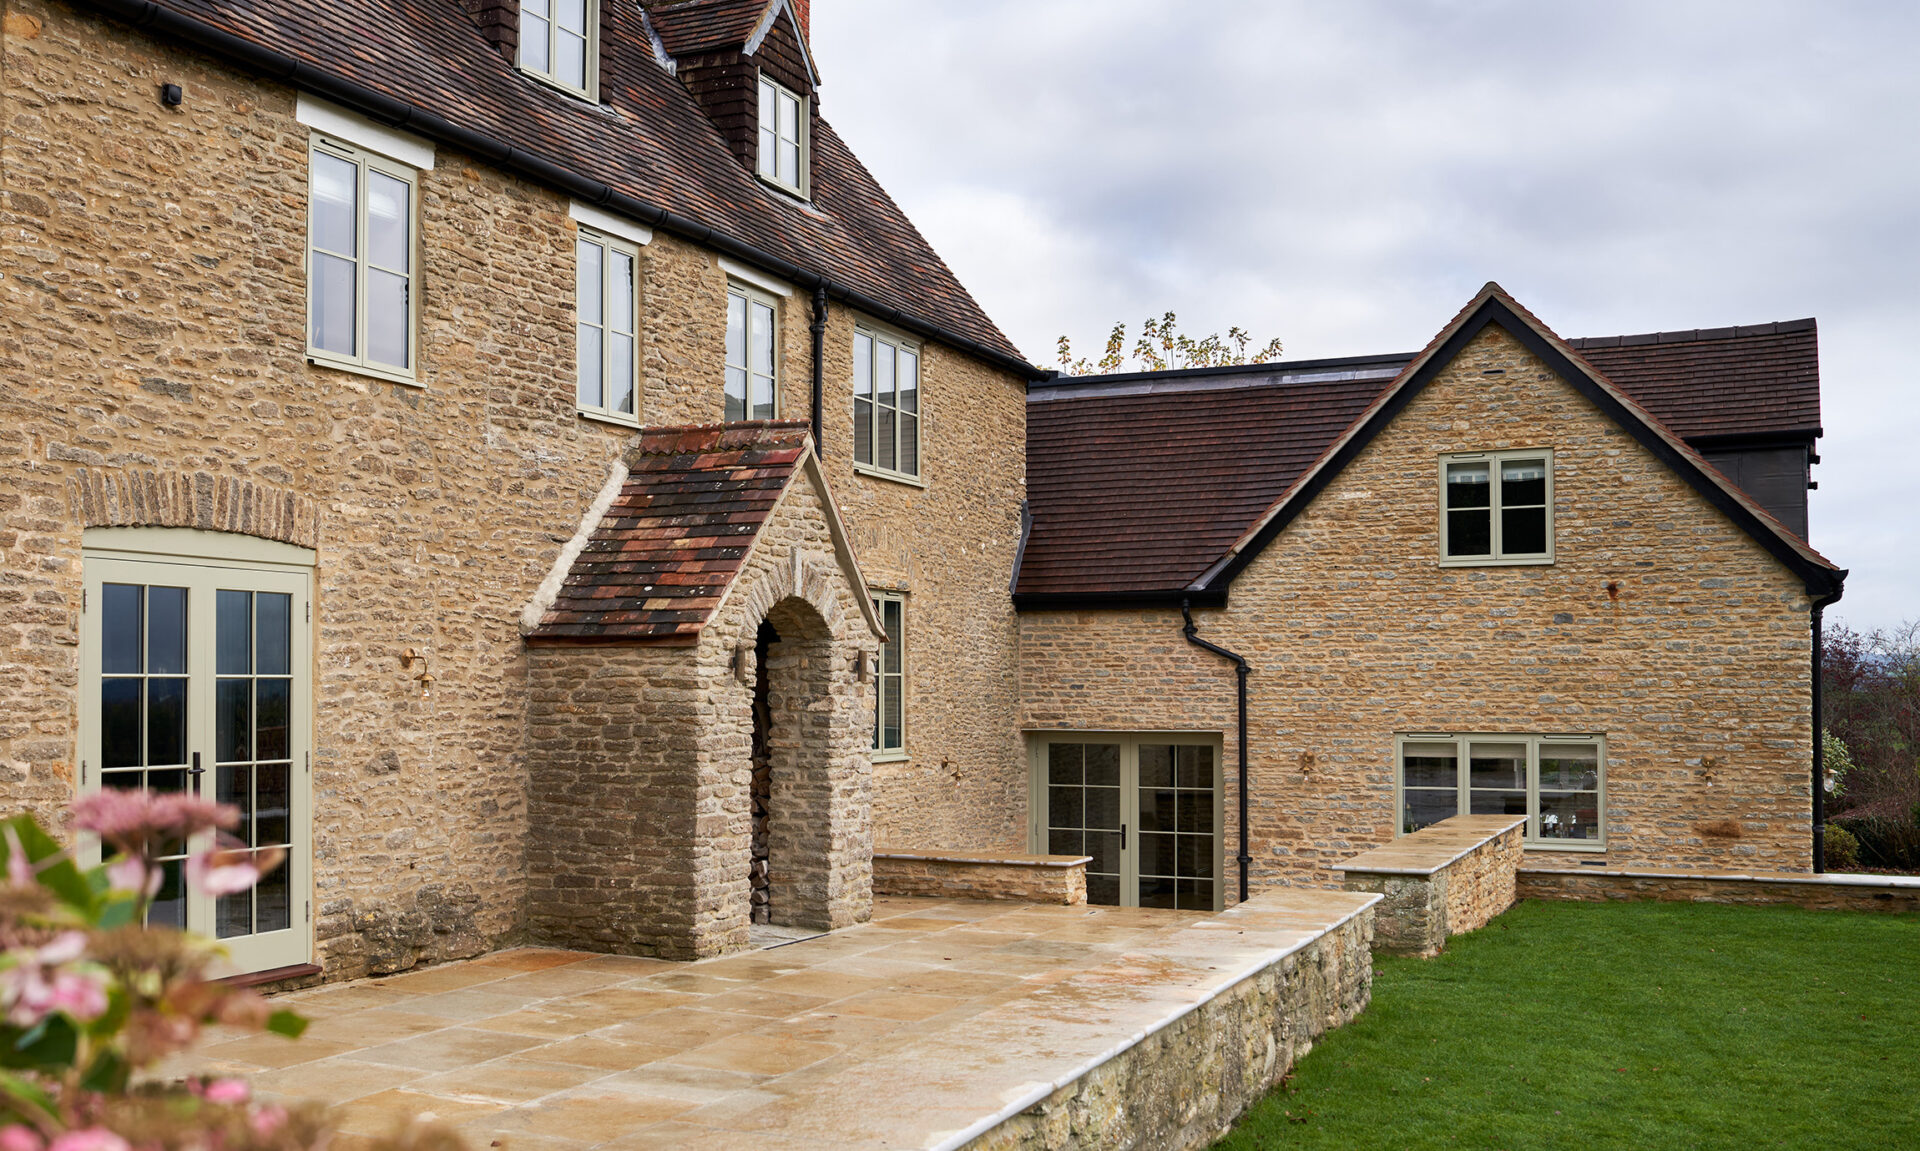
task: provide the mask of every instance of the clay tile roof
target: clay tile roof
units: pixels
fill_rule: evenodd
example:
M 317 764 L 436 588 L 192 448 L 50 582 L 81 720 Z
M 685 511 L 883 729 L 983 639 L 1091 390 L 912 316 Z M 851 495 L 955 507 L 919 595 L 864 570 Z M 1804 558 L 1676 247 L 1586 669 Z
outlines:
M 765 520 L 812 446 L 802 421 L 759 421 L 746 423 L 655 428 L 644 431 L 626 458 L 629 476 L 573 564 L 555 600 L 528 638 L 559 640 L 691 644 L 732 581 Z
M 667 51 L 675 56 L 742 47 L 748 39 L 769 6 L 770 0 L 686 0 L 650 9 L 649 16 Z
M 1760 325 L 1569 340 L 1568 344 L 1601 373 L 1661 419 L 1675 433 L 1689 440 L 1772 435 L 1818 435 L 1821 427 L 1816 323 L 1812 318 Z

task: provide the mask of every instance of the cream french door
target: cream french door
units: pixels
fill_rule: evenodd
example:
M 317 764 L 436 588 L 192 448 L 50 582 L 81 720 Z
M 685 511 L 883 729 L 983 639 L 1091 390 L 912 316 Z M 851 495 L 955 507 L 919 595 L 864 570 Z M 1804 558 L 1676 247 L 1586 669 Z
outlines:
M 1208 735 L 1125 735 L 1054 733 L 1032 737 L 1030 841 L 1035 852 L 1091 856 L 1087 872 L 1089 903 L 1211 911 L 1222 906 L 1220 746 L 1218 740 Z
M 310 956 L 311 793 L 310 774 L 310 572 L 299 565 L 161 556 L 91 547 L 97 533 L 89 531 L 84 561 L 80 762 L 82 791 L 112 788 L 195 794 L 232 805 L 242 813 L 230 846 L 284 850 L 287 858 L 250 891 L 213 898 L 201 894 L 185 881 L 185 859 L 208 843 L 176 843 L 165 853 L 163 883 L 148 920 L 214 937 L 226 948 L 237 971 L 250 972 L 308 963 Z M 300 549 L 248 540 L 227 550 L 270 555 L 300 553 Z M 155 529 L 115 534 L 121 542 L 172 538 L 176 533 Z M 208 552 L 210 533 L 188 532 Z

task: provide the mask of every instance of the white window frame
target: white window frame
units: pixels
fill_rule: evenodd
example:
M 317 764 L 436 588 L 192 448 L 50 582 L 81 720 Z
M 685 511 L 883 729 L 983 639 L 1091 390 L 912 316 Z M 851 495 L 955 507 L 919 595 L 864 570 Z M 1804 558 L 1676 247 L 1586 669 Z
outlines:
M 1139 749 L 1142 744 L 1169 744 L 1212 747 L 1213 754 L 1213 857 L 1214 911 L 1226 908 L 1230 882 L 1226 874 L 1226 851 L 1224 737 L 1219 731 L 1187 731 L 1048 730 L 1027 732 L 1029 759 L 1029 850 L 1036 854 L 1049 854 L 1048 746 L 1055 743 L 1118 743 L 1121 749 L 1120 780 L 1121 822 L 1130 832 L 1124 836 L 1120 867 L 1120 906 L 1139 906 Z
M 317 133 L 309 141 L 309 186 L 305 264 L 307 305 L 304 320 L 307 359 L 311 363 L 417 386 L 420 348 L 421 245 L 418 170 L 367 150 Z M 354 354 L 348 355 L 315 346 L 314 311 L 317 301 L 315 286 L 316 252 L 325 251 L 316 247 L 313 166 L 314 157 L 322 155 L 356 165 L 355 251 L 352 255 L 355 272 Z M 377 172 L 408 185 L 408 281 L 406 326 L 409 363 L 400 367 L 372 359 L 367 352 L 368 289 L 368 172 Z
M 575 397 L 577 413 L 586 418 L 637 427 L 640 421 L 640 345 L 639 318 L 640 258 L 638 245 L 591 228 L 579 226 L 576 237 L 576 350 Z M 579 384 L 579 369 L 581 362 L 581 329 L 591 327 L 600 331 L 600 384 L 603 401 L 612 390 L 613 341 L 608 331 L 613 319 L 607 309 L 614 262 L 606 257 L 614 252 L 629 259 L 628 307 L 628 331 L 633 343 L 630 385 L 634 411 L 630 413 L 618 411 L 604 404 L 593 406 L 582 402 Z M 579 259 L 581 245 L 596 245 L 602 250 L 600 294 L 602 309 L 599 320 L 591 321 L 580 314 L 581 289 L 583 269 Z
M 731 349 L 726 348 L 723 323 L 723 363 L 728 371 L 738 369 L 746 373 L 746 389 L 741 420 L 778 419 L 781 407 L 780 393 L 782 348 L 782 312 L 779 298 L 771 293 L 731 279 L 727 289 L 729 313 L 733 298 L 743 299 L 746 312 L 745 363 L 733 362 Z M 756 303 L 772 310 L 771 326 L 772 371 L 769 381 L 773 411 L 768 416 L 754 416 L 753 411 L 753 382 L 757 372 L 751 367 L 753 307 Z M 722 422 L 736 422 L 726 416 L 726 379 L 723 371 Z
M 1554 456 L 1551 447 L 1480 452 L 1449 453 L 1438 457 L 1440 567 L 1531 566 L 1554 564 L 1555 518 Z M 1509 461 L 1543 459 L 1545 470 L 1545 553 L 1505 554 L 1502 538 L 1501 465 Z M 1487 554 L 1455 556 L 1449 554 L 1448 517 L 1448 477 L 1449 464 L 1485 462 L 1489 465 L 1489 507 L 1491 552 Z
M 886 604 L 899 605 L 899 621 L 898 634 L 889 633 L 888 640 L 875 655 L 875 718 L 870 761 L 875 763 L 907 760 L 908 704 L 907 682 L 909 650 L 906 638 L 907 595 L 903 592 L 892 590 L 872 590 L 871 595 L 876 617 L 884 622 Z M 897 746 L 882 747 L 882 721 L 884 705 L 889 698 L 897 698 L 900 706 L 900 740 Z M 887 650 L 890 646 L 897 650 L 898 672 L 888 672 L 886 662 Z
M 1527 823 L 1523 833 L 1525 846 L 1530 850 L 1581 852 L 1605 852 L 1608 844 L 1606 736 L 1598 733 L 1525 734 L 1484 732 L 1412 733 L 1396 733 L 1394 744 L 1395 836 L 1403 835 L 1406 822 L 1405 748 L 1409 744 L 1454 743 L 1457 768 L 1457 809 L 1461 814 L 1470 811 L 1470 744 L 1477 743 L 1525 744 L 1527 748 Z M 1540 748 L 1542 744 L 1588 744 L 1596 747 L 1598 782 L 1596 793 L 1596 816 L 1600 836 L 1590 840 L 1547 838 L 1540 836 L 1540 797 L 1539 774 Z
M 554 0 L 547 0 L 547 15 L 539 17 L 547 26 L 546 56 L 549 67 L 545 70 L 528 63 L 527 44 L 527 0 L 518 0 L 516 65 L 522 73 L 542 83 L 571 95 L 591 101 L 598 102 L 600 0 L 584 0 L 585 45 L 583 67 L 583 85 L 576 86 L 551 70 L 556 57 L 555 47 L 559 36 L 563 34 L 552 16 Z
M 925 359 L 922 345 L 881 328 L 864 323 L 856 323 L 853 344 L 853 377 L 850 402 L 854 434 L 854 467 L 856 472 L 924 487 L 923 433 L 925 417 Z M 900 446 L 907 441 L 901 430 L 901 409 L 898 405 L 899 389 L 899 365 L 902 354 L 911 357 L 914 365 L 916 404 L 915 410 L 906 414 L 912 417 L 914 470 L 886 467 L 878 462 L 882 406 L 871 378 L 871 355 L 874 344 L 893 348 L 895 356 L 894 457 L 897 464 L 901 459 Z M 858 450 L 863 401 L 868 409 L 866 414 L 870 460 L 861 460 Z M 868 392 L 864 397 L 860 391 L 860 373 L 862 369 L 862 339 L 867 341 Z
M 761 180 L 803 199 L 809 195 L 810 147 L 810 99 L 795 92 L 762 73 L 756 91 L 756 172 Z M 782 100 L 794 102 L 796 138 L 790 140 L 795 146 L 797 170 L 791 183 L 778 175 L 778 144 L 784 139 L 779 132 L 778 115 Z M 770 95 L 774 112 L 774 124 L 770 127 L 764 121 L 764 113 Z M 776 145 L 770 149 L 765 146 L 770 133 Z

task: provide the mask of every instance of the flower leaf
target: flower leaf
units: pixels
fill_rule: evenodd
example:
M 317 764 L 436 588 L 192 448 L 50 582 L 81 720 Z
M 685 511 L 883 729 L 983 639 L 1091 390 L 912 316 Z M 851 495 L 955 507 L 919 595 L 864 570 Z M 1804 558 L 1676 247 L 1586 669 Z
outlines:
M 29 1108 L 53 1119 L 59 1119 L 58 1109 L 46 1092 L 32 1082 L 0 1070 L 0 1091 L 16 1113 L 31 1117 L 32 1113 Z
M 287 1008 L 274 1011 L 268 1018 L 265 1025 L 268 1031 L 296 1040 L 308 1028 L 308 1020 Z

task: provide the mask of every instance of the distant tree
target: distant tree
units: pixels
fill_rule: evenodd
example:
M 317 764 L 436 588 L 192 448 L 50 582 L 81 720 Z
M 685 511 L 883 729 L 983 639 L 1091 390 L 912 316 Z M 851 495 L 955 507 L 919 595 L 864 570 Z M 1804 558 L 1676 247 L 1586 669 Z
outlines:
M 1096 362 L 1074 357 L 1068 335 L 1058 338 L 1058 360 L 1065 375 L 1109 374 L 1124 371 L 1153 371 L 1272 362 L 1281 358 L 1283 342 L 1276 336 L 1250 358 L 1246 350 L 1253 337 L 1240 327 L 1230 327 L 1224 339 L 1217 332 L 1196 340 L 1178 332 L 1175 312 L 1169 311 L 1161 319 L 1146 318 L 1132 350 L 1132 364 L 1127 363 L 1125 323 L 1117 322 L 1109 334 L 1104 353 Z
M 1841 745 L 1838 758 L 1830 742 L 1824 749 L 1829 768 L 1843 764 L 1837 798 L 1846 815 L 1877 816 L 1912 822 L 1920 796 L 1920 619 L 1862 634 L 1841 624 L 1828 628 L 1823 644 L 1824 734 Z

